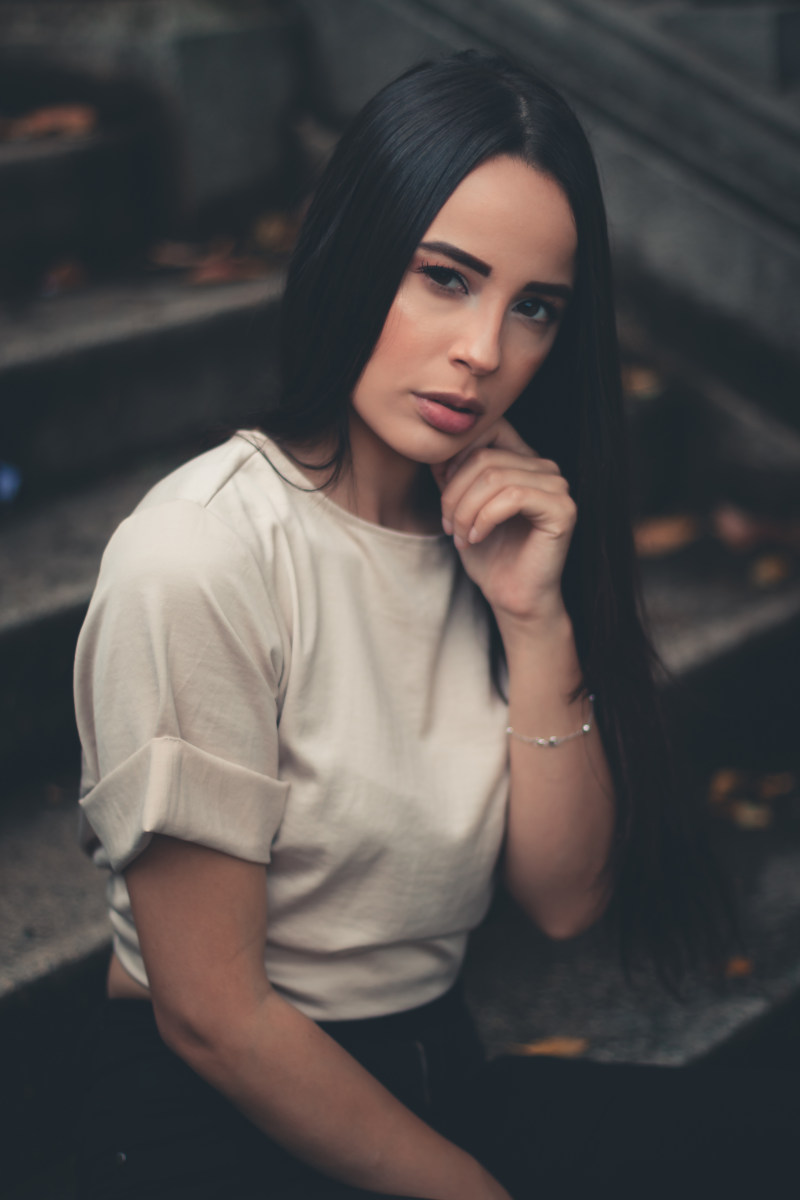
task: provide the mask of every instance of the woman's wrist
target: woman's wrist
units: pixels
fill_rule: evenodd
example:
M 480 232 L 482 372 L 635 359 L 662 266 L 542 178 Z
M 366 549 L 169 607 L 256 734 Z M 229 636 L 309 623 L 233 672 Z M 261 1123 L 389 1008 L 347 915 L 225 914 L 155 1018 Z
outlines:
M 562 599 L 560 595 L 532 614 L 525 616 L 494 612 L 508 663 L 517 654 L 535 653 L 545 646 L 551 648 L 559 643 L 568 646 L 574 639 L 572 623 Z

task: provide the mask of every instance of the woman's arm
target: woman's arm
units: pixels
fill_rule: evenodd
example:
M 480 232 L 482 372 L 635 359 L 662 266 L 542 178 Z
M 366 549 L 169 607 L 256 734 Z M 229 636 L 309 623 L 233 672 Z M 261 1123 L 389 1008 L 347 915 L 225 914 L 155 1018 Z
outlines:
M 508 1200 L 507 1193 L 473 1158 L 434 1131 L 397 1100 L 330 1037 L 277 994 L 266 979 L 263 962 L 267 920 L 265 867 L 192 844 L 158 836 L 124 872 L 149 979 L 158 1028 L 167 1044 L 269 1136 L 324 1173 L 364 1189 L 441 1200 Z
M 434 472 L 441 487 L 444 530 L 452 533 L 465 569 L 491 605 L 503 642 L 509 674 L 509 725 L 526 737 L 564 737 L 592 720 L 588 700 L 570 700 L 582 681 L 572 628 L 561 594 L 561 577 L 576 517 L 576 508 L 556 464 L 538 457 L 505 420 L 499 421 L 482 446 L 473 446 Z M 590 925 L 601 913 L 608 897 L 600 874 L 608 856 L 614 825 L 614 804 L 610 778 L 598 732 L 593 731 L 555 747 L 539 747 L 510 736 L 510 804 L 505 855 L 505 876 L 511 892 L 533 920 L 552 937 L 570 937 Z
M 528 744 L 510 736 L 510 797 L 504 868 L 505 880 L 513 896 L 543 931 L 556 938 L 573 936 L 592 924 L 601 914 L 609 897 L 601 873 L 608 857 L 614 822 L 613 792 L 599 733 L 594 727 L 591 732 L 552 748 Z M 570 700 L 581 679 L 571 623 L 563 607 L 549 618 L 517 624 L 507 621 L 501 627 L 509 674 L 509 725 L 529 737 L 562 737 L 594 722 L 588 699 Z

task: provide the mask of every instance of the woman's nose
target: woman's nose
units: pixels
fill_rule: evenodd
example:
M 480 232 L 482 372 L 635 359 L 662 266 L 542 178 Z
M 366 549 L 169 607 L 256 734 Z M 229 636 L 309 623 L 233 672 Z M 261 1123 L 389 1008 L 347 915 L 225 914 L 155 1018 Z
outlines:
M 502 316 L 477 309 L 470 315 L 460 314 L 463 318 L 459 325 L 458 333 L 454 341 L 451 353 L 454 360 L 467 366 L 471 373 L 478 375 L 485 375 L 496 371 L 500 364 L 501 354 Z

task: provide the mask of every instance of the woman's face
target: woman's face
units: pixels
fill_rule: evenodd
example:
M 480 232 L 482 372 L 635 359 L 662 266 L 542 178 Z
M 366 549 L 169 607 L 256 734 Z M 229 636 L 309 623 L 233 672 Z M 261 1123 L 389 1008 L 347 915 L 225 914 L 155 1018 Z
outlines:
M 545 360 L 553 344 L 572 289 L 577 237 L 571 209 L 558 183 L 519 160 L 500 156 L 481 165 L 461 182 L 438 213 L 416 251 L 402 281 L 377 344 L 352 394 L 352 405 L 360 435 L 377 439 L 394 453 L 418 463 L 434 464 L 447 460 L 477 439 L 502 417 Z

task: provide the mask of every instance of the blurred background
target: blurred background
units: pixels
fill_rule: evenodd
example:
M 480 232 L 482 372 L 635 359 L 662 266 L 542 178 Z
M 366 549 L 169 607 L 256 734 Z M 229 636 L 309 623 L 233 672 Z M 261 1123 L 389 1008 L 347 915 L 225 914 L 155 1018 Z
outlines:
M 595 147 L 608 203 L 633 458 L 636 531 L 647 611 L 670 678 L 663 684 L 678 751 L 691 763 L 691 784 L 741 898 L 747 944 L 716 978 L 695 983 L 680 1004 L 646 980 L 627 988 L 599 929 L 567 945 L 547 945 L 501 899 L 473 943 L 468 972 L 470 998 L 490 1049 L 672 1064 L 747 1061 L 800 1064 L 800 812 L 797 692 L 800 673 L 800 3 L 783 0 L 0 0 L 0 829 L 0 1124 L 9 1140 L 0 1167 L 0 1194 L 18 1199 L 71 1196 L 69 1146 L 81 1031 L 100 995 L 108 941 L 102 877 L 75 847 L 78 748 L 71 705 L 72 654 L 104 544 L 149 486 L 174 466 L 254 419 L 274 398 L 276 317 L 285 266 L 307 197 L 345 122 L 378 87 L 418 60 L 468 46 L 510 52 L 535 66 L 573 102 Z

